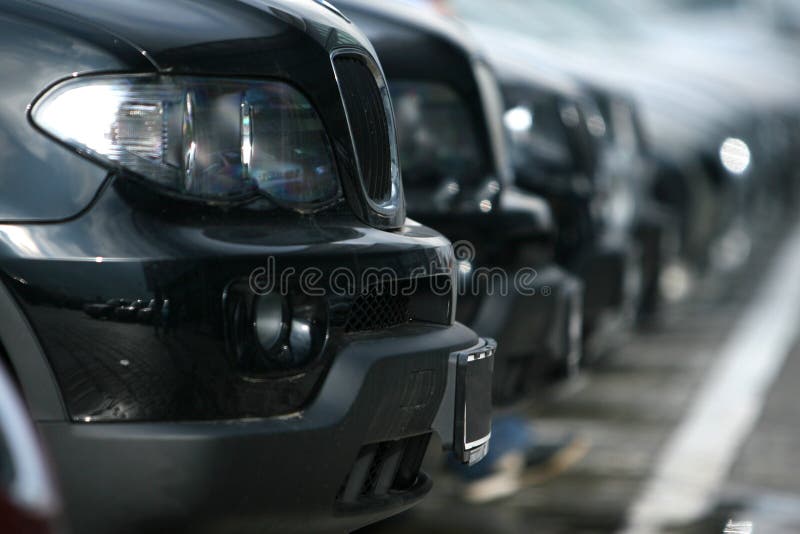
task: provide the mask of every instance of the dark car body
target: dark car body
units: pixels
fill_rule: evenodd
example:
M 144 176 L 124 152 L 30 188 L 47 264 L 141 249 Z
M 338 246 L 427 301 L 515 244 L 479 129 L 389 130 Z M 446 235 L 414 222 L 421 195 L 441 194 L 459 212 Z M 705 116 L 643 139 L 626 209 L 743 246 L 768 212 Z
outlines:
M 510 55 L 507 64 L 497 65 L 495 52 L 488 46 L 484 54 L 480 43 L 464 27 L 423 8 L 396 2 L 374 3 L 350 0 L 338 4 L 363 28 L 378 51 L 391 85 L 403 80 L 434 81 L 450 86 L 459 93 L 477 118 L 476 135 L 486 156 L 482 159 L 483 169 L 470 168 L 460 176 L 458 191 L 443 208 L 440 197 L 454 177 L 443 173 L 416 181 L 405 166 L 407 192 L 411 200 L 412 215 L 442 230 L 453 241 L 467 240 L 485 254 L 476 265 L 500 266 L 509 271 L 527 263 L 545 272 L 547 263 L 557 261 L 559 267 L 572 272 L 584 281 L 583 328 L 587 348 L 598 353 L 606 351 L 627 332 L 638 306 L 640 293 L 640 251 L 634 236 L 633 208 L 619 221 L 605 215 L 612 201 L 626 194 L 629 205 L 636 205 L 629 190 L 636 185 L 635 167 L 623 167 L 624 175 L 605 157 L 609 151 L 589 130 L 590 113 L 599 114 L 592 96 L 570 80 L 564 81 L 566 91 L 552 102 L 556 120 L 560 120 L 561 106 L 572 106 L 576 123 L 568 127 L 560 124 L 568 152 L 557 168 L 541 168 L 509 157 L 507 151 L 492 146 L 493 124 L 499 121 L 498 115 L 528 96 L 527 66 Z M 496 333 L 506 354 L 516 357 L 525 352 L 516 347 L 532 347 L 531 340 L 558 326 L 552 324 L 543 332 L 534 327 L 543 323 L 536 304 L 519 305 L 532 314 L 529 320 L 519 321 L 522 311 L 513 309 L 515 299 L 505 299 L 508 312 L 502 313 L 484 296 L 487 314 L 477 313 L 481 305 L 462 298 L 461 314 L 470 325 L 483 333 L 477 318 L 492 317 L 491 325 L 504 324 L 500 317 L 514 317 L 506 323 L 507 337 Z M 482 91 L 491 95 L 493 89 L 481 88 L 476 73 L 489 69 L 499 74 L 501 94 L 488 104 L 475 96 Z M 503 217 L 503 213 L 535 212 L 533 205 L 548 208 L 547 226 L 520 223 Z M 492 202 L 493 210 L 482 215 L 478 204 L 484 199 Z M 520 245 L 523 232 L 528 245 L 537 240 L 537 253 Z M 480 217 L 495 220 L 494 231 L 487 231 Z M 398 115 L 402 114 L 400 95 L 393 92 Z M 494 183 L 497 200 L 491 200 L 486 193 Z M 492 111 L 495 102 L 505 107 Z M 504 139 L 505 131 L 493 135 Z M 546 356 L 538 361 L 554 360 Z M 543 317 L 557 314 L 552 310 Z
M 560 229 L 545 199 L 516 188 L 502 125 L 502 98 L 494 74 L 475 44 L 451 20 L 395 2 L 373 2 L 346 0 L 336 3 L 370 38 L 385 68 L 396 111 L 405 184 L 411 216 L 440 230 L 455 243 L 460 277 L 458 319 L 484 335 L 496 338 L 502 347 L 495 369 L 495 400 L 505 404 L 525 397 L 544 383 L 573 374 L 581 356 L 580 337 L 583 288 L 579 281 L 556 265 L 554 243 Z M 422 114 L 431 113 L 430 121 L 449 126 L 432 128 L 427 152 L 414 145 L 415 128 L 405 118 L 417 95 L 427 91 L 432 99 L 448 99 L 455 110 L 436 108 L 436 101 Z M 519 282 L 528 271 L 536 274 L 527 284 Z M 495 276 L 504 276 L 508 287 L 502 287 Z M 453 150 L 447 157 L 434 155 L 445 150 Z
M 603 114 L 596 96 L 565 75 L 556 72 L 538 71 L 534 64 L 515 67 L 520 61 L 506 50 L 499 52 L 490 50 L 491 58 L 499 72 L 506 106 L 506 122 L 512 142 L 512 151 L 517 180 L 521 187 L 541 195 L 552 204 L 558 225 L 557 256 L 559 262 L 582 279 L 586 287 L 584 306 L 584 331 L 588 352 L 595 356 L 609 350 L 627 332 L 635 317 L 641 296 L 642 270 L 642 248 L 636 239 L 635 228 L 642 209 L 645 168 L 635 162 L 636 154 L 629 159 L 623 157 L 607 139 L 612 125 Z M 514 128 L 512 113 L 528 112 L 533 119 L 529 128 Z
M 662 290 L 662 280 L 669 268 L 680 262 L 681 246 L 684 230 L 681 226 L 681 217 L 675 198 L 679 195 L 673 190 L 681 185 L 663 178 L 659 173 L 661 166 L 653 151 L 643 123 L 639 107 L 633 97 L 605 87 L 583 82 L 583 86 L 596 101 L 606 127 L 603 135 L 596 137 L 608 159 L 612 160 L 611 170 L 629 182 L 629 198 L 633 198 L 633 235 L 639 246 L 641 258 L 640 267 L 641 281 L 637 317 L 641 325 L 657 319 L 664 296 Z
M 38 426 L 55 461 L 70 526 L 79 533 L 351 530 L 412 506 L 430 489 L 430 480 L 418 468 L 433 430 L 466 461 L 475 462 L 485 453 L 488 434 L 473 434 L 488 425 L 490 399 L 485 395 L 468 399 L 467 379 L 478 386 L 490 377 L 494 345 L 454 321 L 454 258 L 451 244 L 437 232 L 406 219 L 400 182 L 391 181 L 394 206 L 377 206 L 367 185 L 386 187 L 394 134 L 388 97 L 381 100 L 382 73 L 370 45 L 353 24 L 332 8 L 312 2 L 130 1 L 29 2 L 12 0 L 0 7 L 0 60 L 5 65 L 0 131 L 11 150 L 4 153 L 0 197 L 0 340 Z M 293 87 L 315 108 L 330 143 L 342 193 L 320 210 L 290 209 L 263 198 L 233 205 L 178 198 L 122 166 L 106 165 L 44 131 L 31 119 L 37 96 L 72 83 L 87 83 L 122 74 L 169 82 L 202 76 L 212 80 L 265 79 Z M 262 300 L 279 294 L 281 323 L 276 354 L 306 354 L 306 361 L 275 360 L 256 337 Z M 355 90 L 365 90 L 373 105 L 367 112 L 349 105 Z M 319 293 L 305 290 L 299 274 L 312 268 Z M 256 293 L 255 282 L 274 282 L 280 274 L 280 291 Z M 354 283 L 334 288 L 334 272 L 350 274 Z M 392 279 L 365 278 L 366 272 L 388 270 Z M 365 125 L 383 125 L 385 138 L 369 134 Z M 383 283 L 403 285 L 405 292 L 384 292 Z M 478 409 L 475 421 L 466 417 L 465 405 Z M 148 109 L 135 106 L 129 117 L 140 117 Z

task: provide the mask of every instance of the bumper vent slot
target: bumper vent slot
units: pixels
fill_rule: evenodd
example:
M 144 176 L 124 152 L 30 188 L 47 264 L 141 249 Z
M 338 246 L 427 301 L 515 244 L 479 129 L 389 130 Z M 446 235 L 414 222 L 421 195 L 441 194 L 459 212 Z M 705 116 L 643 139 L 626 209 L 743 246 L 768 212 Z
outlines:
M 430 437 L 430 433 L 394 441 L 389 441 L 363 446 L 351 470 L 340 489 L 337 498 L 338 505 L 344 507 L 366 507 L 393 497 L 399 497 L 406 493 L 418 491 L 429 482 L 427 478 L 420 470 Z
M 359 167 L 361 180 L 367 195 L 371 201 L 380 204 L 390 200 L 392 192 L 392 174 L 390 136 L 390 130 L 383 98 L 374 73 L 362 59 L 350 56 L 336 56 L 333 61 L 345 107 Z

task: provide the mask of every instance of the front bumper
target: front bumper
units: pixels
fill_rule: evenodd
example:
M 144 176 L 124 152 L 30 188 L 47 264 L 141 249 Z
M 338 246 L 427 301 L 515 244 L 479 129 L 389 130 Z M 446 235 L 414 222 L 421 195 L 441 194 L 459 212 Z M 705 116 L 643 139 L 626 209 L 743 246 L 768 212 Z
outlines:
M 584 340 L 587 356 L 599 356 L 611 349 L 625 336 L 632 326 L 635 319 L 642 291 L 642 265 L 638 248 L 628 240 L 601 242 L 582 253 L 575 263 L 574 272 L 584 282 L 586 289 L 584 305 Z
M 479 333 L 498 340 L 501 349 L 495 362 L 494 401 L 498 404 L 509 404 L 523 399 L 542 385 L 571 376 L 576 372 L 582 354 L 583 286 L 580 280 L 553 264 L 535 269 L 536 277 L 522 287 L 516 287 L 523 278 L 511 275 L 507 292 L 497 287 L 477 295 L 463 289 L 457 317 Z
M 91 533 L 351 530 L 398 512 L 418 501 L 430 487 L 426 477 L 419 473 L 420 451 L 433 431 L 448 432 L 440 416 L 450 412 L 455 430 L 466 401 L 453 399 L 460 389 L 450 390 L 452 356 L 467 350 L 486 351 L 486 344 L 471 330 L 450 320 L 407 321 L 390 326 L 379 323 L 348 327 L 347 302 L 331 302 L 324 356 L 298 371 L 273 377 L 253 376 L 226 352 L 224 289 L 275 257 L 277 273 L 312 266 L 325 277 L 340 267 L 359 275 L 369 268 L 391 268 L 396 277 L 452 278 L 452 250 L 448 241 L 432 230 L 413 223 L 396 232 L 385 232 L 363 225 L 345 213 L 309 217 L 271 215 L 267 225 L 263 214 L 224 214 L 218 218 L 140 204 L 111 187 L 83 216 L 59 224 L 0 225 L 0 315 L 0 338 L 55 462 L 72 531 Z M 344 491 L 363 452 L 377 448 L 401 452 L 395 475 L 363 486 L 364 494 Z M 137 313 L 136 321 L 89 313 L 92 304 L 116 299 L 170 302 L 169 313 Z M 452 310 L 452 288 L 444 297 L 420 311 Z M 487 415 L 492 407 L 478 401 Z M 452 401 L 452 411 L 441 408 Z
M 276 419 L 181 423 L 77 424 L 65 423 L 41 423 L 40 428 L 59 468 L 74 532 L 145 532 L 294 531 L 347 531 L 408 508 L 428 493 L 430 482 L 422 473 L 405 488 L 390 487 L 382 496 L 358 495 L 354 502 L 346 502 L 344 494 L 363 449 L 408 441 L 429 435 L 435 415 L 446 402 L 447 354 L 473 345 L 482 346 L 468 328 L 458 325 L 443 329 L 401 332 L 395 337 L 354 342 L 338 355 L 316 400 L 299 415 Z M 409 335 L 398 344 L 400 334 Z

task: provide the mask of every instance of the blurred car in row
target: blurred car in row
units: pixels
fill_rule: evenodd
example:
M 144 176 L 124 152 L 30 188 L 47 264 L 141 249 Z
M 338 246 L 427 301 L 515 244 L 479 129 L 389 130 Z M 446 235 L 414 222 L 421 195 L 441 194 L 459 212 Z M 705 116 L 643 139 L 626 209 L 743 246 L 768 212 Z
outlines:
M 497 339 L 502 348 L 496 360 L 494 390 L 496 403 L 508 404 L 530 395 L 537 386 L 553 378 L 574 376 L 581 356 L 582 283 L 556 264 L 557 223 L 544 197 L 517 189 L 502 121 L 504 111 L 500 89 L 490 67 L 481 59 L 472 42 L 462 38 L 449 20 L 407 10 L 401 3 L 378 3 L 349 0 L 336 3 L 366 34 L 375 47 L 387 75 L 397 122 L 401 161 L 410 215 L 436 228 L 456 243 L 459 283 L 458 319 L 484 335 Z M 535 276 L 522 280 L 528 271 Z M 424 54 L 425 63 L 416 59 Z
M 641 185 L 646 179 L 646 167 L 639 165 L 638 153 L 622 154 L 610 140 L 612 128 L 611 117 L 604 117 L 596 97 L 569 80 L 535 75 L 529 71 L 508 68 L 516 60 L 513 56 L 507 58 L 508 63 L 493 62 L 498 69 L 506 105 L 505 124 L 510 134 L 517 180 L 521 187 L 544 195 L 553 207 L 558 225 L 557 256 L 562 265 L 580 276 L 586 288 L 584 332 L 588 355 L 601 354 L 613 347 L 615 338 L 631 327 L 640 307 L 645 279 L 644 261 L 658 265 L 637 239 L 637 225 L 644 229 L 646 203 Z M 658 276 L 657 269 L 648 268 L 649 277 Z
M 469 243 L 466 256 L 458 258 L 461 281 L 458 315 L 476 331 L 499 339 L 493 396 L 496 404 L 514 406 L 530 400 L 561 378 L 575 376 L 579 354 L 584 352 L 592 359 L 607 353 L 629 334 L 637 319 L 657 313 L 661 273 L 670 241 L 677 241 L 677 222 L 668 207 L 653 195 L 654 166 L 646 147 L 636 107 L 630 98 L 598 86 L 577 82 L 563 72 L 542 73 L 518 54 L 486 52 L 463 26 L 428 9 L 412 10 L 404 1 L 339 0 L 336 5 L 367 33 L 385 69 L 396 113 L 401 160 L 411 215 L 437 228 L 458 244 Z M 541 275 L 532 285 L 538 289 L 532 296 L 516 286 L 510 294 L 498 294 L 496 286 L 471 293 L 476 278 L 492 272 L 515 273 L 527 268 Z M 503 437 L 498 443 L 502 450 L 525 439 L 525 425 L 505 411 L 500 416 Z M 483 502 L 505 494 L 505 490 L 490 490 L 495 456 L 483 484 L 470 484 L 463 490 L 467 500 Z M 565 440 L 556 447 L 531 445 L 531 452 L 564 450 L 564 458 L 580 458 L 587 444 Z M 572 310 L 565 320 L 553 321 L 564 305 L 560 303 L 569 286 L 582 288 L 582 298 L 572 300 Z M 570 340 L 554 352 L 548 344 L 554 339 Z M 526 458 L 541 457 L 526 450 L 516 451 Z M 550 277 L 550 272 L 558 272 L 560 281 Z

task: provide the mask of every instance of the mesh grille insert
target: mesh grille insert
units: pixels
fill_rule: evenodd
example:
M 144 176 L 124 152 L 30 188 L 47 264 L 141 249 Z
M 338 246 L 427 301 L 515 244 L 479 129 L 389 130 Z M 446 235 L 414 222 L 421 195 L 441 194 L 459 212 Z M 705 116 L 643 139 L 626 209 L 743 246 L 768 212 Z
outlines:
M 350 309 L 345 327 L 346 332 L 359 332 L 377 330 L 393 327 L 410 321 L 411 317 L 409 305 L 411 296 L 395 294 L 398 291 L 390 291 L 382 286 L 373 286 L 357 295 Z
M 361 179 L 367 194 L 373 202 L 382 203 L 390 199 L 392 182 L 391 175 L 391 163 L 390 132 L 382 95 L 372 71 L 361 59 L 347 56 L 334 57 L 334 63 L 354 142 L 361 174 Z

